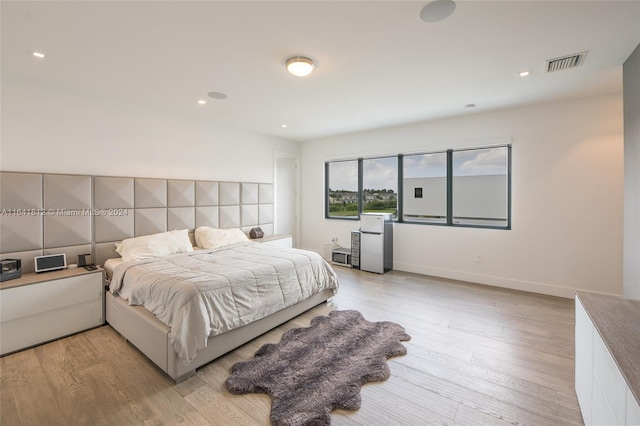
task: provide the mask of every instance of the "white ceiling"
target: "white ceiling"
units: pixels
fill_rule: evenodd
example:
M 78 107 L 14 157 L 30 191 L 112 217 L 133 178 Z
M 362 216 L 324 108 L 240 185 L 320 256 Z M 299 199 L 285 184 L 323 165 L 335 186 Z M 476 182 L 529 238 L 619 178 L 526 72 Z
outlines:
M 1 2 L 1 65 L 3 73 L 18 74 L 64 86 L 222 124 L 301 141 L 343 133 L 541 102 L 621 92 L 621 64 L 640 42 L 640 1 L 458 1 L 454 14 L 440 23 L 423 23 L 418 14 L 429 1 L 208 1 L 42 2 Z M 545 60 L 588 50 L 583 66 L 554 73 L 544 73 Z M 290 76 L 283 65 L 287 57 L 300 54 L 312 57 L 318 66 L 308 78 Z M 205 96 L 210 91 L 224 92 L 229 98 L 220 101 Z M 48 55 L 41 61 L 28 53 L 36 49 Z M 518 71 L 532 69 L 531 77 L 520 78 Z M 477 104 L 474 110 L 464 110 L 464 104 Z M 197 99 L 207 99 L 206 106 L 197 105 Z

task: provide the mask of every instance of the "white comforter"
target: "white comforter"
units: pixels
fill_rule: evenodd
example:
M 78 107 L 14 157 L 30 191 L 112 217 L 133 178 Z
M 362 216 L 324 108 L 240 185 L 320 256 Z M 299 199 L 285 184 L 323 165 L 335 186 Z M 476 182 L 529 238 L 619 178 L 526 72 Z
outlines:
M 172 346 L 181 359 L 187 362 L 193 359 L 198 351 L 206 347 L 208 336 L 219 334 L 247 324 L 290 306 L 326 289 L 337 291 L 339 283 L 336 273 L 318 254 L 304 250 L 282 248 L 250 242 L 246 242 L 209 250 L 202 250 L 118 265 L 114 270 L 109 290 L 127 300 L 130 305 L 142 305 L 164 323 L 171 328 L 170 339 Z

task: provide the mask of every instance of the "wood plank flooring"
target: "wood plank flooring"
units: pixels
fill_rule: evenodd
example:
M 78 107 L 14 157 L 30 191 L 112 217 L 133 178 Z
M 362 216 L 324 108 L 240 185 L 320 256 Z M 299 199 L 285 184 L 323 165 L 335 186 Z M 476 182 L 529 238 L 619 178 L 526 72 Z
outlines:
M 199 369 L 197 375 L 177 385 L 113 330 L 106 326 L 0 358 L 0 423 L 4 425 L 269 425 L 270 400 L 268 396 L 255 394 L 236 396 L 225 391 L 224 382 L 234 362 L 249 359 L 262 344 L 277 342 L 284 331 L 294 327 L 308 326 L 311 318 L 338 309 L 357 309 L 370 321 L 394 321 L 404 326 L 413 339 L 406 343 L 408 355 L 390 359 L 391 377 L 386 381 L 362 386 L 362 408 L 354 412 L 339 410 L 332 413 L 333 425 L 583 425 L 574 389 L 574 304 L 572 300 L 532 294 L 393 271 L 381 276 L 335 266 L 341 280 L 340 292 L 332 301 L 321 305 L 209 364 Z

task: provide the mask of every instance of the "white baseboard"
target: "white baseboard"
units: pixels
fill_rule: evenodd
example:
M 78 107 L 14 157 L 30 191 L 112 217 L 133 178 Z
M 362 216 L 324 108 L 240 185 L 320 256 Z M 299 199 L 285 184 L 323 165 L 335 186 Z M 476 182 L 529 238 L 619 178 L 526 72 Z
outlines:
M 584 291 L 617 297 L 621 297 L 621 294 L 616 294 L 576 288 L 546 283 L 535 282 L 481 274 L 465 272 L 461 271 L 430 267 L 403 262 L 398 262 L 394 261 L 393 266 L 396 270 L 413 273 L 474 283 L 499 287 L 528 292 L 573 299 L 576 291 Z M 318 250 L 308 249 L 317 253 L 322 256 Z
M 527 281 L 495 276 L 485 275 L 460 271 L 444 269 L 412 264 L 403 262 L 394 262 L 394 269 L 402 271 L 450 279 L 517 290 L 573 299 L 576 291 L 581 289 L 579 289 L 551 284 Z

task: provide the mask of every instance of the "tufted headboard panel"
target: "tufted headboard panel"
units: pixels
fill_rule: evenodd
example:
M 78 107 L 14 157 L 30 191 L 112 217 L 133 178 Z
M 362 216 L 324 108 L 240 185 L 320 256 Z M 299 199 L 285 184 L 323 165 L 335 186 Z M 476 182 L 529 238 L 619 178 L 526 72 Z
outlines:
M 259 225 L 267 235 L 273 234 L 274 190 L 272 183 L 226 182 L 103 176 L 0 172 L 0 258 L 18 258 L 22 260 L 23 272 L 32 272 L 35 268 L 33 258 L 38 255 L 66 253 L 68 263 L 76 263 L 78 254 L 91 253 L 96 264 L 102 264 L 106 259 L 117 256 L 114 243 L 132 237 L 185 228 L 193 232 L 196 227 L 203 225 L 222 228 L 241 228 L 245 231 Z

